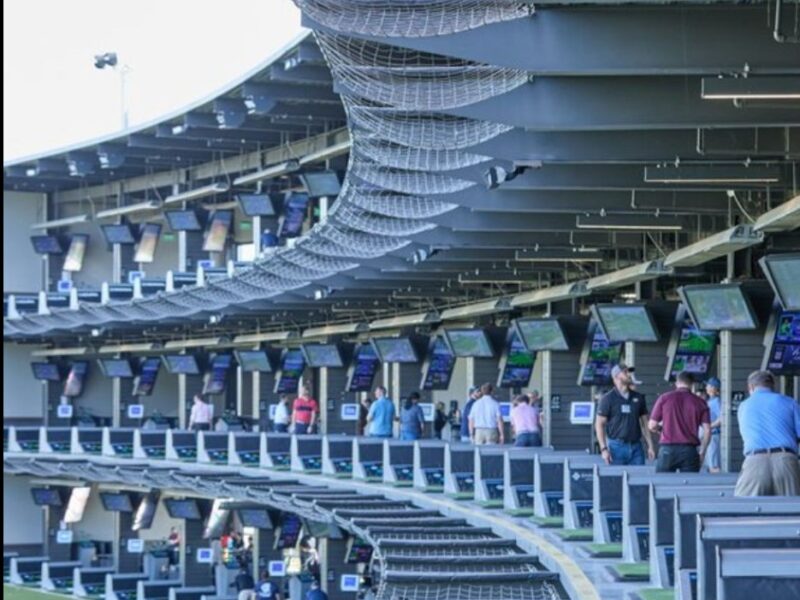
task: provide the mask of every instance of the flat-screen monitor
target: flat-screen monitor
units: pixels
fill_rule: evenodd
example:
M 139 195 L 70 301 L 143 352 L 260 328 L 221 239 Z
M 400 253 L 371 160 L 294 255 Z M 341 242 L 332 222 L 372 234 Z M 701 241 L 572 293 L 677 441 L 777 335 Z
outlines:
M 290 238 L 299 236 L 302 232 L 303 223 L 305 222 L 309 200 L 308 194 L 300 193 L 291 193 L 285 201 L 283 216 L 279 232 L 279 237 Z
M 230 510 L 223 507 L 224 500 L 217 498 L 213 502 L 211 511 L 204 530 L 203 539 L 215 539 L 220 537 L 224 534 L 227 527 L 230 515 Z
M 502 356 L 499 367 L 498 388 L 523 388 L 529 384 L 534 368 L 536 353 L 527 349 L 515 328 L 510 328 L 507 336 L 506 347 Z
M 758 322 L 749 301 L 740 285 L 736 284 L 719 284 L 717 285 L 692 285 L 679 288 L 679 293 L 684 303 L 687 307 L 694 323 L 700 328 L 706 330 L 749 330 L 757 328 Z
M 120 224 L 102 224 L 101 229 L 108 245 L 120 244 L 121 245 L 134 245 L 136 240 L 130 225 L 126 223 Z
M 61 494 L 57 488 L 51 488 L 35 487 L 31 489 L 34 504 L 38 506 L 47 506 L 58 507 L 63 506 L 63 500 Z
M 238 194 L 237 198 L 243 213 L 247 216 L 253 217 L 256 216 L 275 216 L 275 210 L 273 202 L 271 198 L 268 194 Z
M 132 500 L 130 494 L 122 492 L 117 493 L 107 492 L 100 492 L 100 498 L 105 510 L 111 512 L 134 512 Z
M 782 307 L 786 310 L 800 310 L 800 252 L 791 254 L 769 255 L 762 258 L 759 262 Z
M 202 519 L 199 506 L 195 499 L 164 498 L 164 505 L 170 517 L 175 519 L 198 520 Z
M 304 344 L 301 348 L 309 367 L 314 368 L 328 367 L 329 368 L 341 368 L 344 366 L 342 356 L 339 348 L 337 344 Z
M 140 365 L 139 373 L 134 381 L 133 391 L 133 395 L 138 396 L 148 396 L 152 394 L 159 372 L 161 364 L 161 360 L 157 357 L 148 357 L 141 360 Z
M 62 269 L 63 271 L 74 272 L 79 272 L 82 268 L 83 262 L 89 242 L 89 235 L 83 234 L 76 234 L 71 236 L 69 245 Z
M 430 343 L 430 348 L 423 369 L 422 384 L 421 382 L 420 389 L 429 391 L 449 389 L 450 383 L 456 360 L 456 356 L 453 352 L 442 336 L 435 336 Z
M 206 376 L 203 389 L 203 394 L 211 395 L 222 394 L 225 390 L 229 371 L 233 363 L 233 358 L 231 354 L 218 354 L 212 359 L 210 369 Z
M 42 255 L 59 255 L 63 254 L 65 250 L 58 236 L 54 235 L 35 235 L 30 237 L 35 253 Z
M 234 352 L 238 363 L 244 372 L 272 372 L 272 366 L 266 351 L 262 350 L 239 350 Z
M 696 380 L 700 380 L 709 374 L 710 366 L 714 357 L 718 340 L 718 331 L 698 329 L 694 324 L 684 306 L 681 305 L 676 315 L 676 319 L 668 350 L 668 362 L 664 380 L 674 381 L 679 372 L 686 371 L 692 373 Z
M 647 307 L 643 304 L 597 304 L 592 306 L 593 315 L 598 322 L 606 337 L 611 342 L 656 342 L 660 337 Z
M 134 262 L 139 263 L 151 263 L 155 260 L 155 255 L 161 232 L 161 224 L 155 223 L 143 223 L 140 229 L 140 235 L 134 258 Z
M 63 521 L 66 523 L 76 523 L 81 521 L 91 493 L 91 487 L 75 487 L 71 488 L 70 495 Z
M 268 510 L 264 508 L 242 508 L 237 510 L 238 516 L 244 527 L 249 527 L 261 529 L 272 529 L 273 525 Z
M 369 343 L 362 343 L 358 347 L 355 353 L 352 366 L 350 367 L 347 388 L 347 392 L 363 392 L 371 390 L 374 378 L 381 364 L 373 346 Z
M 227 210 L 217 210 L 211 217 L 208 229 L 205 236 L 203 247 L 203 251 L 210 252 L 223 252 L 230 228 L 233 221 L 233 211 Z
M 173 374 L 200 375 L 200 369 L 196 357 L 192 354 L 175 354 L 173 355 L 164 355 L 163 358 L 166 369 L 169 373 Z
M 310 197 L 335 197 L 339 194 L 341 187 L 337 173 L 331 170 L 325 170 L 323 171 L 313 171 L 305 172 L 300 176 L 307 190 Z
M 418 357 L 410 338 L 406 337 L 384 337 L 382 338 L 371 338 L 372 343 L 380 360 L 386 363 L 418 363 Z
M 31 364 L 33 375 L 36 380 L 59 382 L 61 378 L 60 372 L 57 364 L 49 362 L 35 362 Z
M 88 372 L 88 361 L 77 361 L 72 363 L 66 380 L 64 386 L 63 395 L 69 397 L 77 397 L 81 395 Z
M 570 403 L 570 423 L 574 425 L 590 425 L 594 423 L 595 407 L 594 402 L 588 401 L 580 401 Z
M 278 374 L 275 389 L 275 393 L 283 393 L 292 394 L 297 393 L 300 379 L 306 366 L 305 359 L 300 349 L 288 349 L 283 352 L 281 359 L 281 368 Z
M 177 210 L 167 211 L 164 213 L 171 230 L 175 232 L 182 231 L 202 231 L 202 225 L 196 211 L 189 209 L 184 210 Z
M 533 351 L 564 351 L 569 350 L 569 345 L 562 328 L 557 318 L 553 317 L 549 318 L 529 318 L 515 319 L 514 326 L 522 341 L 528 350 Z
M 446 340 L 453 354 L 457 357 L 493 358 L 494 351 L 485 331 L 481 329 L 445 329 L 444 332 Z
M 132 527 L 132 531 L 136 531 L 148 529 L 152 526 L 156 512 L 160 493 L 157 491 L 151 491 L 143 497 L 138 506 L 135 514 Z
M 776 375 L 787 376 L 800 376 L 800 311 L 780 311 L 772 317 L 765 342 L 766 350 L 762 367 Z
M 98 359 L 98 363 L 104 376 L 111 378 L 132 378 L 134 375 L 130 360 L 126 359 Z
M 580 361 L 580 370 L 578 384 L 582 386 L 606 386 L 611 385 L 612 381 L 611 371 L 613 366 L 621 362 L 624 346 L 624 342 L 609 342 L 602 329 L 597 324 L 596 320 L 591 319 Z
M 297 515 L 293 513 L 283 513 L 281 521 L 279 533 L 276 537 L 276 549 L 291 549 L 296 547 L 299 543 L 302 532 L 303 524 L 301 518 Z
M 370 562 L 373 552 L 373 546 L 364 540 L 358 537 L 349 537 L 345 562 L 351 564 L 362 563 L 366 564 Z

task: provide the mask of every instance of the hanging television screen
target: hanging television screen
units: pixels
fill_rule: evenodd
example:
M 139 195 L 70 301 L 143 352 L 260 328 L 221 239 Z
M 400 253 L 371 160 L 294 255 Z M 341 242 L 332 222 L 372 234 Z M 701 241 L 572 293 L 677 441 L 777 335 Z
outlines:
M 508 331 L 506 347 L 500 362 L 500 372 L 498 380 L 498 387 L 509 389 L 522 388 L 528 386 L 535 365 L 536 353 L 527 349 L 516 330 L 512 329 Z
M 233 221 L 233 211 L 227 210 L 217 210 L 211 217 L 209 226 L 205 236 L 203 247 L 203 251 L 210 252 L 224 252 L 225 246 L 229 231 Z
M 417 354 L 409 337 L 385 337 L 383 338 L 370 338 L 378 356 L 382 362 L 389 363 L 417 363 L 418 359 Z
M 70 272 L 77 272 L 81 271 L 88 244 L 89 240 L 89 236 L 85 234 L 76 234 L 71 236 L 67 253 L 62 270 Z
M 134 257 L 134 262 L 139 263 L 150 263 L 154 262 L 156 251 L 160 237 L 161 231 L 161 225 L 157 223 L 143 223 L 140 229 L 140 236 Z
M 212 359 L 210 370 L 206 375 L 202 394 L 213 395 L 222 394 L 225 390 L 229 371 L 232 365 L 232 354 L 218 354 Z
M 309 367 L 316 368 L 328 367 L 329 368 L 341 368 L 344 366 L 342 356 L 338 345 L 334 344 L 304 344 L 301 348 Z
M 624 342 L 609 342 L 602 329 L 593 318 L 590 323 L 580 361 L 580 370 L 578 384 L 582 386 L 607 386 L 612 384 L 611 370 L 613 366 L 621 362 L 624 346 Z
M 299 383 L 306 365 L 304 356 L 300 349 L 286 349 L 281 359 L 281 368 L 278 374 L 275 387 L 275 393 L 279 393 L 293 394 L 297 393 L 299 387 Z
M 569 350 L 569 346 L 563 330 L 557 318 L 551 317 L 549 318 L 523 318 L 514 320 L 514 326 L 523 343 L 529 351 L 564 351 Z
M 268 510 L 264 508 L 242 508 L 237 510 L 238 516 L 244 527 L 250 527 L 260 529 L 272 529 L 273 525 Z
M 271 197 L 267 194 L 238 194 L 237 199 L 244 215 L 251 217 L 260 216 L 275 216 L 275 209 Z
M 800 310 L 800 253 L 790 253 L 792 254 L 769 255 L 764 257 L 759 261 L 769 282 L 784 310 Z
M 71 364 L 69 372 L 64 384 L 63 395 L 69 397 L 77 397 L 81 395 L 88 372 L 88 362 L 84 361 L 76 361 Z
M 100 498 L 105 510 L 111 512 L 133 512 L 133 504 L 130 494 L 124 493 L 100 492 Z
M 272 366 L 266 351 L 262 350 L 239 350 L 234 352 L 238 363 L 244 372 L 272 372 Z
M 751 330 L 757 328 L 758 322 L 749 301 L 744 293 L 743 289 L 737 284 L 718 284 L 714 285 L 698 285 L 686 286 L 679 288 L 679 293 L 690 314 L 693 321 L 699 328 L 706 330 Z
M 161 364 L 161 360 L 157 357 L 148 357 L 141 360 L 140 365 L 140 370 L 138 376 L 134 379 L 133 392 L 133 396 L 148 396 L 152 394 L 157 379 Z
M 35 487 L 31 489 L 34 504 L 38 506 L 44 506 L 59 507 L 63 506 L 63 500 L 60 491 L 56 488 Z
M 164 355 L 163 358 L 166 369 L 169 373 L 173 374 L 200 375 L 200 369 L 196 357 L 192 354 L 176 354 L 174 355 Z
M 102 224 L 101 229 L 108 245 L 120 244 L 118 245 L 134 245 L 136 241 L 131 228 L 129 224 L 125 223 L 120 224 Z
M 445 329 L 444 332 L 446 340 L 453 354 L 458 357 L 492 358 L 495 354 L 485 331 L 481 329 Z
M 291 193 L 285 201 L 283 216 L 279 231 L 279 237 L 286 238 L 298 237 L 302 232 L 303 225 L 306 218 L 309 199 L 309 195 L 302 193 Z
M 456 355 L 451 351 L 449 346 L 441 336 L 437 336 L 431 340 L 428 355 L 424 364 L 423 371 L 422 382 L 420 388 L 427 391 L 442 390 L 448 390 L 456 361 Z
M 665 380 L 674 381 L 679 372 L 686 371 L 692 373 L 698 381 L 709 374 L 711 364 L 715 354 L 718 341 L 718 332 L 698 329 L 689 316 L 684 306 L 682 304 L 677 313 L 672 335 L 668 349 L 668 362 Z
M 170 517 L 174 519 L 201 520 L 202 518 L 199 506 L 195 499 L 164 498 L 164 505 Z
M 350 537 L 348 540 L 348 544 L 346 558 L 345 562 L 349 564 L 356 564 L 360 563 L 364 564 L 368 564 L 371 560 L 373 552 L 373 546 L 361 538 L 357 537 Z
M 167 211 L 164 213 L 169 224 L 170 228 L 173 232 L 186 231 L 202 231 L 202 225 L 196 211 L 189 209 L 184 210 L 177 210 Z
M 766 350 L 762 367 L 776 375 L 787 376 L 800 376 L 800 311 L 780 311 L 773 316 L 770 326 L 767 331 Z
M 660 337 L 647 307 L 643 304 L 597 304 L 592 306 L 593 314 L 606 337 L 611 342 L 656 342 Z
M 61 380 L 60 372 L 57 364 L 49 362 L 35 362 L 31 363 L 34 379 L 42 381 L 47 381 L 60 382 Z
M 283 513 L 282 516 L 279 534 L 276 537 L 276 549 L 291 549 L 296 547 L 300 540 L 303 524 L 301 518 L 297 515 L 293 513 Z
M 369 343 L 362 343 L 356 350 L 355 357 L 349 372 L 347 387 L 348 392 L 366 392 L 371 390 L 374 378 L 380 366 L 380 359 L 376 353 L 373 345 Z
M 132 378 L 134 375 L 129 359 L 98 359 L 98 363 L 104 376 L 110 378 Z
M 132 531 L 136 531 L 148 529 L 151 527 L 154 520 L 158 504 L 160 493 L 154 490 L 144 496 L 140 502 L 135 513 L 132 527 Z
M 77 523 L 81 521 L 91 493 L 91 487 L 75 487 L 71 488 L 70 495 L 63 521 L 66 523 Z
M 323 171 L 309 171 L 300 175 L 301 179 L 308 192 L 308 195 L 313 198 L 324 197 L 336 197 L 340 193 L 341 185 L 337 173 L 331 170 L 325 170 Z
M 54 235 L 36 235 L 30 237 L 35 253 L 42 255 L 60 255 L 64 253 L 64 248 L 58 236 Z

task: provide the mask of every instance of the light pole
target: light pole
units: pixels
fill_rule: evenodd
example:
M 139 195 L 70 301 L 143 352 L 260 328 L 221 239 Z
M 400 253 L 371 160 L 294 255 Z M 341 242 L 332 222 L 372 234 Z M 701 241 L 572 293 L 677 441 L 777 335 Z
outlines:
M 121 110 L 121 114 L 122 130 L 128 129 L 128 110 L 127 99 L 126 78 L 132 69 L 126 64 L 119 64 L 117 55 L 114 51 L 94 56 L 94 66 L 98 69 L 103 69 L 109 67 L 119 74 L 120 78 Z

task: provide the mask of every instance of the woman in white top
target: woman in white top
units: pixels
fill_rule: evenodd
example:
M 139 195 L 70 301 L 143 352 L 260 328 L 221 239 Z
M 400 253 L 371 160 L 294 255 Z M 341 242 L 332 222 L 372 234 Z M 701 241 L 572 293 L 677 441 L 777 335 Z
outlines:
M 290 420 L 289 401 L 289 396 L 284 394 L 279 397 L 279 401 L 276 407 L 273 419 L 274 431 L 278 433 L 287 433 Z
M 209 431 L 211 427 L 212 410 L 210 405 L 205 402 L 200 394 L 196 394 L 194 397 L 194 403 L 190 413 L 189 428 L 194 431 Z

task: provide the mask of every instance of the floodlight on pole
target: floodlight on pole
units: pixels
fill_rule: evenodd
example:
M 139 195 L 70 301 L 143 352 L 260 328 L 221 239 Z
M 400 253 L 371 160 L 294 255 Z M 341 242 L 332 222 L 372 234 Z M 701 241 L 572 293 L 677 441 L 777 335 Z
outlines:
M 114 52 L 108 52 L 94 56 L 94 67 L 101 70 L 108 67 L 118 73 L 120 77 L 121 115 L 121 122 L 123 131 L 128 128 L 128 110 L 126 78 L 132 69 L 126 64 L 119 64 L 118 55 Z

